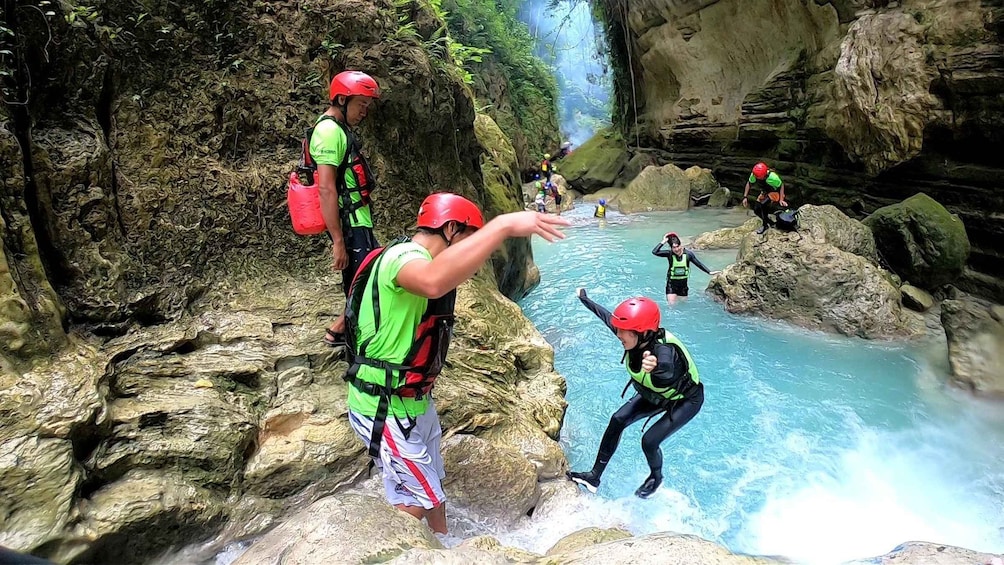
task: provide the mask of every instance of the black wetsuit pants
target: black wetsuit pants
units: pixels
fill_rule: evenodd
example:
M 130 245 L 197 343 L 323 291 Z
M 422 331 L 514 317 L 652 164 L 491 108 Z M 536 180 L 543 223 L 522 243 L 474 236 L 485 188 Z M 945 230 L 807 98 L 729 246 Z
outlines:
M 596 477 L 600 477 L 617 448 L 624 429 L 635 422 L 663 413 L 642 436 L 642 449 L 648 462 L 652 474 L 661 478 L 663 459 L 660 444 L 692 419 L 700 410 L 704 402 L 703 386 L 699 385 L 694 393 L 689 397 L 670 404 L 670 409 L 650 403 L 639 395 L 635 395 L 613 414 L 602 438 L 594 466 L 592 470 Z
M 777 203 L 769 198 L 765 198 L 762 202 L 758 201 L 754 203 L 754 212 L 759 216 L 762 221 L 763 227 L 765 228 L 769 227 L 770 221 L 768 215 L 777 211 L 778 205 Z

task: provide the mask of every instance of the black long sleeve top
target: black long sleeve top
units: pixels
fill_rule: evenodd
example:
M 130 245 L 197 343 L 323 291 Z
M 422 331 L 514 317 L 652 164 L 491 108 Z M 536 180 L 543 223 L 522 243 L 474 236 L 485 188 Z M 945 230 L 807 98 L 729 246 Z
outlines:
M 657 365 L 651 373 L 652 384 L 661 389 L 671 387 L 680 390 L 686 379 L 689 379 L 687 359 L 674 346 L 653 340 L 644 343 L 640 343 L 634 349 L 626 351 L 626 358 L 629 368 L 635 372 L 640 371 L 643 352 L 649 351 L 657 357 Z M 612 314 L 602 306 L 583 295 L 579 295 L 579 300 L 603 322 L 616 336 L 617 329 L 611 324 Z

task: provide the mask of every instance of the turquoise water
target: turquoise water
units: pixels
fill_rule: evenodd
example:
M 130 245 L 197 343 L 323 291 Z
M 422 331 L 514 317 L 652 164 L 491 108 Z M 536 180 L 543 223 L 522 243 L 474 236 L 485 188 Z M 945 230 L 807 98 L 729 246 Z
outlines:
M 624 525 L 637 534 L 669 530 L 700 535 L 741 553 L 785 555 L 800 562 L 831 563 L 883 554 L 905 541 L 922 540 L 996 552 L 1004 551 L 1004 411 L 999 404 L 977 401 L 942 384 L 948 371 L 944 341 L 917 343 L 879 343 L 806 331 L 781 323 L 731 315 L 704 293 L 709 277 L 695 268 L 691 274 L 691 298 L 670 308 L 664 296 L 666 261 L 649 252 L 666 231 L 677 231 L 685 242 L 703 231 L 742 223 L 747 218 L 742 212 L 706 210 L 625 217 L 614 214 L 602 225 L 590 217 L 592 206 L 580 206 L 569 214 L 574 223 L 565 240 L 552 245 L 535 238 L 534 251 L 543 283 L 521 302 L 521 307 L 555 349 L 555 368 L 568 379 L 568 409 L 560 440 L 574 470 L 590 468 L 609 417 L 623 402 L 620 395 L 626 381 L 619 342 L 574 296 L 576 287 L 585 287 L 591 297 L 611 310 L 628 295 L 646 295 L 661 302 L 664 325 L 688 344 L 706 384 L 706 403 L 696 419 L 664 443 L 664 486 L 648 501 L 632 496 L 649 472 L 640 448 L 641 422 L 627 430 L 595 496 L 568 509 L 568 518 L 547 528 L 528 526 L 533 535 L 502 535 L 503 540 L 543 552 L 563 534 L 588 525 Z M 721 269 L 734 260 L 735 251 L 696 252 L 710 269 Z

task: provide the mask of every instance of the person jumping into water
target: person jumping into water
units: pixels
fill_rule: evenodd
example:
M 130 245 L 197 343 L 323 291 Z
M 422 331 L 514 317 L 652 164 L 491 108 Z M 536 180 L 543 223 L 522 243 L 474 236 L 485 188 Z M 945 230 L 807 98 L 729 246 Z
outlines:
M 650 474 L 635 493 L 638 497 L 648 498 L 661 486 L 663 457 L 660 444 L 690 421 L 701 409 L 704 399 L 703 385 L 700 381 L 697 367 L 687 349 L 680 340 L 660 326 L 660 311 L 656 302 L 644 297 L 630 298 L 624 301 L 611 313 L 587 297 L 585 289 L 579 288 L 577 292 L 578 299 L 591 311 L 600 318 L 622 343 L 629 377 L 628 386 L 633 386 L 636 394 L 613 414 L 602 438 L 593 467 L 586 472 L 574 471 L 567 474 L 571 480 L 595 494 L 600 484 L 601 476 L 617 448 L 622 433 L 626 427 L 642 419 L 660 417 L 642 436 L 642 448 L 650 468 Z
M 691 263 L 710 275 L 716 275 L 721 271 L 710 271 L 696 256 L 692 251 L 683 247 L 680 239 L 676 233 L 670 232 L 664 236 L 662 241 L 653 248 L 652 255 L 667 258 L 669 264 L 665 291 L 668 303 L 674 306 L 678 297 L 685 298 L 689 295 L 689 287 L 688 283 Z M 672 250 L 664 250 L 663 246 L 669 244 Z

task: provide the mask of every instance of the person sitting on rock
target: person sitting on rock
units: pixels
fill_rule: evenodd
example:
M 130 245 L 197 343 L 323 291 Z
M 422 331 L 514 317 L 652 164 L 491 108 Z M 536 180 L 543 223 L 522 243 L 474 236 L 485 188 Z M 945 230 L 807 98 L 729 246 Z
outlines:
M 595 494 L 600 484 L 601 476 L 617 448 L 623 431 L 628 426 L 642 419 L 661 416 L 642 436 L 642 448 L 650 468 L 650 474 L 635 493 L 638 497 L 648 498 L 661 486 L 663 457 L 660 444 L 692 419 L 701 409 L 704 399 L 703 385 L 700 381 L 697 366 L 687 349 L 680 340 L 660 326 L 660 311 L 656 302 L 644 297 L 630 298 L 624 301 L 611 313 L 587 297 L 585 289 L 579 288 L 577 292 L 578 299 L 591 311 L 600 318 L 622 343 L 629 377 L 628 386 L 633 386 L 636 394 L 613 414 L 603 435 L 593 467 L 586 472 L 574 471 L 569 473 L 569 478 Z
M 425 198 L 417 215 L 417 233 L 409 240 L 404 239 L 368 255 L 351 286 L 346 317 L 348 345 L 347 398 L 349 425 L 363 441 L 374 463 L 381 469 L 387 502 L 420 520 L 424 517 L 434 532 L 447 533 L 443 479 L 445 475 L 440 449 L 441 427 L 431 393 L 446 356 L 452 332 L 457 285 L 471 278 L 507 238 L 537 235 L 551 242 L 564 237 L 558 228 L 569 223 L 561 218 L 529 211 L 501 214 L 486 224 L 479 208 L 473 202 L 453 193 L 436 193 Z
M 745 186 L 742 202 L 743 207 L 749 207 L 748 198 L 751 188 L 757 188 L 758 192 L 757 200 L 753 211 L 762 219 L 762 226 L 756 230 L 756 234 L 763 234 L 769 227 L 768 215 L 776 210 L 778 205 L 783 208 L 788 205 L 785 199 L 785 186 L 780 176 L 763 162 L 758 162 L 753 168 L 750 176 Z
M 689 287 L 688 283 L 691 263 L 706 273 L 713 276 L 721 271 L 710 271 L 697 257 L 692 251 L 683 247 L 680 239 L 676 233 L 670 232 L 664 235 L 664 239 L 652 249 L 652 255 L 667 258 L 669 264 L 665 291 L 668 303 L 674 306 L 678 297 L 685 298 L 689 295 Z M 663 245 L 670 245 L 670 250 L 664 250 Z
M 605 218 L 606 212 L 606 200 L 602 198 L 598 200 L 598 205 L 594 209 L 594 218 Z

